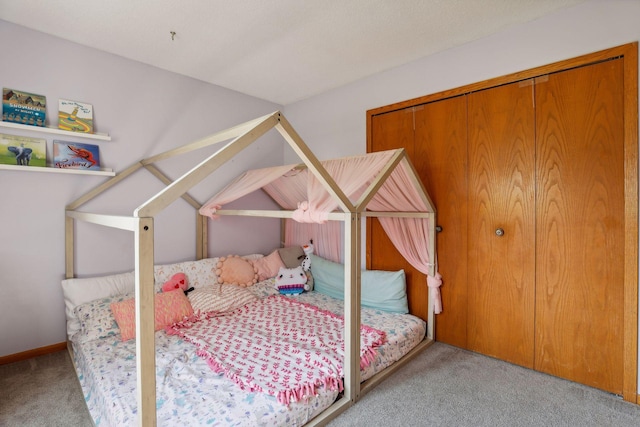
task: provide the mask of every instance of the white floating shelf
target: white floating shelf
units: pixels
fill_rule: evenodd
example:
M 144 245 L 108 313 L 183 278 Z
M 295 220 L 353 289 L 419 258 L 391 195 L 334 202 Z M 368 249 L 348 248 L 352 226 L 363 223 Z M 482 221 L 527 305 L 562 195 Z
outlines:
M 111 176 L 115 176 L 115 172 L 111 169 L 91 170 L 69 169 L 50 167 L 28 166 L 8 165 L 4 164 L 0 164 L 0 170 L 11 170 L 23 172 L 38 172 L 72 174 L 88 175 Z
M 0 127 L 14 129 L 52 134 L 63 135 L 73 138 L 95 139 L 96 140 L 110 141 L 111 139 L 110 134 L 92 133 L 86 133 L 67 131 L 52 127 L 43 127 L 30 125 L 26 125 L 10 122 L 0 121 Z

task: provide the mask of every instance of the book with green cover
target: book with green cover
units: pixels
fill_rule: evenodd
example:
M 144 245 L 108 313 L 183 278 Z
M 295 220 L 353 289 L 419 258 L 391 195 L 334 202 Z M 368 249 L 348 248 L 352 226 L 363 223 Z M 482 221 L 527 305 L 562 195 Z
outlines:
M 12 135 L 0 134 L 0 164 L 23 166 L 35 166 L 46 167 L 46 139 L 32 138 Z

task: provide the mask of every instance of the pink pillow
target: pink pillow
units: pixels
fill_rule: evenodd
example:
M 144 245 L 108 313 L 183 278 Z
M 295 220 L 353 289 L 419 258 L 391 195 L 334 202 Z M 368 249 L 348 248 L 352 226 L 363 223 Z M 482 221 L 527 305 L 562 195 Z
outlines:
M 182 320 L 186 317 L 191 316 L 193 312 L 192 306 L 182 290 L 178 289 L 173 291 L 160 293 L 155 295 L 155 331 L 157 331 Z M 112 303 L 110 306 L 121 333 L 121 340 L 125 341 L 136 337 L 135 310 L 135 299 L 132 298 L 119 302 Z
M 243 287 L 247 287 L 257 283 L 258 279 L 257 269 L 247 260 L 237 255 L 231 255 L 227 257 L 222 257 L 218 260 L 216 273 L 218 277 L 218 283 L 223 284 L 231 284 Z
M 275 277 L 277 275 L 280 268 L 284 268 L 285 266 L 277 250 L 275 250 L 267 256 L 260 258 L 251 261 L 253 265 L 257 270 L 258 274 L 258 280 L 261 281 L 271 278 Z

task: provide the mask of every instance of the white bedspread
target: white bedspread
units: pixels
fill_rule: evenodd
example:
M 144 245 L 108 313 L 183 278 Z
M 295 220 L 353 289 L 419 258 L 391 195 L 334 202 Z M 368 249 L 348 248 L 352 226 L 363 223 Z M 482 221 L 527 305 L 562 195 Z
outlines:
M 338 391 L 319 387 L 317 396 L 310 398 L 309 403 L 296 402 L 287 406 L 277 402 L 276 398 L 266 393 L 254 392 L 245 392 L 222 374 L 215 374 L 204 359 L 196 355 L 194 346 L 175 336 L 158 331 L 156 337 L 157 422 L 159 426 L 301 426 L 331 405 L 338 395 Z M 73 342 L 76 365 L 89 410 L 96 424 L 100 426 L 126 426 L 135 424 L 137 407 L 136 396 L 135 340 L 123 342 L 118 336 L 83 342 Z M 378 348 L 378 353 L 374 361 L 362 371 L 362 380 L 366 379 L 395 362 L 423 339 L 426 329 L 425 322 L 415 316 L 394 314 L 372 309 L 362 309 L 362 324 L 385 331 L 387 336 L 387 343 Z M 301 294 L 295 298 L 340 315 L 344 312 L 342 302 L 315 292 Z M 271 280 L 253 286 L 252 290 L 261 297 L 275 293 Z

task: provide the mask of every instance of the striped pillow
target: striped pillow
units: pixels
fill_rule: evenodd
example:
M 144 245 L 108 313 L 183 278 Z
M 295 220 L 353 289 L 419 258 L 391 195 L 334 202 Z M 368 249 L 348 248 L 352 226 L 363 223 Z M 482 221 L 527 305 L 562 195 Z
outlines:
M 196 289 L 188 293 L 188 297 L 195 314 L 222 313 L 230 311 L 243 306 L 258 299 L 249 289 L 234 285 L 220 285 Z

